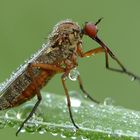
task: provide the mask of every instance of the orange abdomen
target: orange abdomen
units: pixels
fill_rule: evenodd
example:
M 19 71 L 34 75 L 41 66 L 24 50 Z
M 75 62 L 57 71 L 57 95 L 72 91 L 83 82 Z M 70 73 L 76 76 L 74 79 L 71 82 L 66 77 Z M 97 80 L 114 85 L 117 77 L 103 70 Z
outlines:
M 37 91 L 41 92 L 40 91 L 40 89 L 45 86 L 48 81 L 52 78 L 55 73 L 51 71 L 41 71 L 39 75 L 36 77 L 35 78 L 35 82 L 37 83 L 31 82 L 31 83 L 14 101 L 15 102 L 10 103 L 12 104 L 12 107 L 18 106 L 18 105 L 22 104 L 22 103 L 27 101 L 28 100 L 29 100 L 35 96 Z

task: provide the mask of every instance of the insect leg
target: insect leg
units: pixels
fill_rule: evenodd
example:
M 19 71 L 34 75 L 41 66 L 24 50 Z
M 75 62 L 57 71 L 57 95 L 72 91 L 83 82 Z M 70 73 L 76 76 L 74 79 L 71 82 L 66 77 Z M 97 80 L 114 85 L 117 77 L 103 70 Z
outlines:
M 37 63 L 32 63 L 31 66 L 34 67 L 41 68 L 39 69 L 45 70 L 49 70 L 54 71 L 58 73 L 64 72 L 65 70 L 65 69 L 55 65 L 51 64 Z
M 32 110 L 28 116 L 22 123 L 19 129 L 17 130 L 16 135 L 17 136 L 21 130 L 24 126 L 24 125 L 32 116 L 35 112 L 40 103 L 42 98 L 39 90 L 37 86 L 36 81 L 33 75 L 33 70 L 31 65 L 29 64 L 28 68 L 31 79 L 32 77 L 32 82 L 36 85 L 35 88 L 36 86 L 36 91 L 35 92 L 37 96 L 38 100 L 34 106 Z
M 80 77 L 80 75 L 78 75 L 78 79 L 77 77 L 79 84 L 80 88 L 85 95 L 92 101 L 96 103 L 98 103 L 100 102 L 96 100 L 89 95 L 86 91 L 83 86 L 82 81 Z
M 131 72 L 128 71 L 118 59 L 108 47 L 97 37 L 93 39 L 95 40 L 95 41 L 99 43 L 104 50 L 105 54 L 106 64 L 106 68 L 112 71 L 123 73 L 128 74 L 126 75 L 131 76 L 135 79 L 140 80 L 140 77 Z M 109 54 L 111 58 L 117 62 L 117 63 L 121 68 L 122 69 L 113 68 L 109 67 L 108 54 Z
M 33 114 L 36 110 L 41 101 L 42 98 L 39 90 L 35 79 L 33 75 L 33 67 L 39 68 L 45 70 L 50 70 L 55 71 L 61 73 L 59 72 L 64 72 L 64 69 L 57 66 L 52 65 L 48 64 L 44 64 L 40 63 L 36 64 L 34 63 L 30 63 L 28 66 L 27 71 L 28 69 L 29 74 L 32 79 L 32 81 L 35 85 L 36 89 L 36 92 L 35 90 L 38 100 L 34 106 L 32 110 L 26 119 L 25 119 L 16 133 L 17 136 L 18 134 L 21 130 L 26 122 L 31 118 Z
M 104 48 L 101 47 L 90 50 L 86 52 L 83 52 L 82 48 L 79 46 L 77 48 L 77 52 L 80 57 L 85 57 L 93 55 L 98 53 L 105 52 Z
M 71 120 L 74 126 L 78 129 L 80 128 L 76 125 L 76 124 L 73 118 L 72 112 L 71 109 L 71 104 L 70 97 L 68 93 L 68 90 L 66 86 L 65 79 L 68 73 L 69 72 L 65 72 L 62 76 L 61 78 L 63 87 L 64 88 L 67 100 L 67 104 L 70 117 Z
M 86 52 L 83 52 L 81 47 L 79 46 L 77 49 L 77 53 L 78 51 L 79 56 L 83 57 L 90 56 L 94 54 L 101 53 L 99 52 L 104 52 L 105 54 L 106 68 L 109 70 L 121 73 L 124 73 L 128 75 L 133 77 L 134 79 L 135 81 L 135 79 L 140 80 L 140 77 L 131 72 L 127 71 L 127 70 L 123 65 L 117 58 L 110 49 L 101 42 L 100 43 L 100 39 L 99 42 L 96 40 L 101 46 L 101 47 L 90 50 Z M 109 64 L 108 53 L 112 59 L 116 61 L 121 68 L 122 69 L 113 68 L 109 66 Z

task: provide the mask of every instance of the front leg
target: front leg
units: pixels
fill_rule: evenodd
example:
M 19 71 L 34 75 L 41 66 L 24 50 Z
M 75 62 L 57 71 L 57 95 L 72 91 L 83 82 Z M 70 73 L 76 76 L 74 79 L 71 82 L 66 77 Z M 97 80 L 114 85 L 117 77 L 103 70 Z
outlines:
M 83 52 L 82 48 L 79 46 L 77 48 L 77 52 L 80 57 L 85 57 L 93 55 L 99 53 L 104 52 L 105 54 L 105 60 L 106 68 L 109 70 L 121 73 L 127 74 L 129 76 L 133 77 L 135 79 L 140 80 L 140 77 L 131 72 L 127 70 L 124 66 L 113 53 L 108 47 L 104 46 L 102 46 L 98 48 L 92 49 L 86 52 Z M 115 60 L 120 67 L 122 69 L 113 68 L 109 66 L 109 60 L 108 55 L 114 60 Z

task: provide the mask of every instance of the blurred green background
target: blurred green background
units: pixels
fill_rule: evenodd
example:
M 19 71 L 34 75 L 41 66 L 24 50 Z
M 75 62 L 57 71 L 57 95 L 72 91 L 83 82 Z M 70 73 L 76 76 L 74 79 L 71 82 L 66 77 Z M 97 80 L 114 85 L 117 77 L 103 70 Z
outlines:
M 52 27 L 58 22 L 64 19 L 71 19 L 77 22 L 82 26 L 85 21 L 97 21 L 99 17 L 104 17 L 103 21 L 98 25 L 99 30 L 98 34 L 106 43 L 128 69 L 140 75 L 140 44 L 139 40 L 140 36 L 140 0 L 109 0 L 105 1 L 101 0 L 88 0 L 84 1 L 78 0 L 58 0 L 60 1 L 52 0 L 42 0 L 38 1 L 32 0 L 0 0 L 0 82 L 4 81 L 10 74 L 13 71 L 26 59 L 40 48 L 45 39 L 52 30 Z M 140 110 L 140 82 L 136 81 L 132 82 L 130 77 L 105 70 L 104 54 L 100 54 L 93 57 L 81 59 L 79 59 L 79 69 L 85 88 L 92 96 L 102 102 L 103 102 L 106 97 L 110 97 L 114 100 L 116 105 L 124 106 L 131 109 Z M 52 79 L 44 90 L 48 92 L 54 92 L 57 94 L 64 94 L 60 79 L 60 74 Z M 18 137 L 19 140 L 28 139 L 32 139 L 36 140 L 40 138 L 42 139 L 59 139 L 59 137 L 54 137 L 49 134 L 42 135 L 36 134 L 32 135 L 28 134 L 23 134 Z M 16 129 L 6 128 L 0 131 L 0 139 L 16 139 L 15 134 Z M 85 51 L 99 46 L 86 36 L 84 39 L 83 47 Z M 67 81 L 69 90 L 75 90 L 80 91 L 77 82 Z M 113 63 L 111 60 L 111 65 L 118 66 Z

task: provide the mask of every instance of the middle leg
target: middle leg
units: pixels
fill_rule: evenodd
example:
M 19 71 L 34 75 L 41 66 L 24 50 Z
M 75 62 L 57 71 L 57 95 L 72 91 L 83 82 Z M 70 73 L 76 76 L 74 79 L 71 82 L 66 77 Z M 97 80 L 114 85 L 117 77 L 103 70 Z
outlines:
M 77 77 L 80 88 L 85 95 L 92 101 L 96 103 L 99 103 L 99 101 L 95 100 L 93 97 L 92 98 L 88 92 L 87 93 L 83 86 L 82 81 L 80 77 L 80 75 L 78 75 L 78 79 Z
M 66 99 L 67 97 L 67 105 L 70 117 L 71 120 L 74 126 L 78 129 L 80 128 L 76 125 L 76 124 L 73 118 L 72 112 L 71 109 L 71 104 L 70 97 L 68 93 L 68 90 L 66 86 L 65 79 L 67 76 L 69 72 L 68 71 L 64 73 L 61 78 L 63 87 L 65 91 Z

